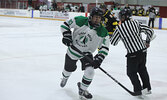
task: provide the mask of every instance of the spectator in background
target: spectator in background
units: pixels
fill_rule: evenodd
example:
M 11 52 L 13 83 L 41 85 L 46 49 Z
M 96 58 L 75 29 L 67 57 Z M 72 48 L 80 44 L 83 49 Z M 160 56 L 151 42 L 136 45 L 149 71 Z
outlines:
M 60 5 L 60 7 L 59 5 L 57 9 L 60 13 L 61 10 L 61 12 L 65 12 L 64 6 Z
M 155 12 L 155 9 L 152 5 L 149 10 L 149 12 Z
M 71 6 L 69 4 L 66 6 L 66 10 L 71 11 Z
M 71 10 L 73 12 L 78 12 L 78 6 L 76 5 L 72 5 Z
M 57 4 L 54 0 L 52 4 L 53 10 L 54 11 L 58 10 L 57 9 Z
M 113 8 L 115 8 L 112 10 L 118 10 L 118 8 L 116 8 L 120 5 L 119 4 L 114 2 Z
M 145 11 L 143 7 L 144 6 L 140 6 L 139 10 L 138 11 L 138 16 L 144 16 L 146 14 L 144 13 Z
M 126 4 L 124 8 L 125 9 L 130 9 L 129 4 Z
M 32 0 L 28 0 L 28 7 L 32 7 Z
M 156 16 L 156 17 L 160 17 L 160 15 L 159 10 L 155 10 Z
M 154 21 L 156 17 L 155 8 L 152 7 L 154 6 L 152 6 L 149 11 L 149 21 L 148 26 L 150 27 L 151 22 L 152 24 L 152 28 L 154 28 Z
M 35 10 L 39 10 L 40 5 L 38 3 L 37 6 L 36 5 Z
M 137 11 L 136 7 L 135 5 L 133 10 L 132 8 L 132 15 L 137 16 L 138 12 L 138 9 Z
M 78 10 L 78 6 L 75 6 L 74 8 L 74 12 L 77 12 Z
M 32 0 L 28 0 L 28 7 L 27 7 L 28 11 L 33 10 L 32 4 Z M 23 6 L 22 5 L 23 9 L 26 9 L 23 7 L 25 7 L 27 6 Z
M 79 7 L 78 12 L 85 12 L 85 8 L 84 8 L 83 4 Z
M 122 10 L 121 6 L 119 4 L 117 10 Z
M 111 4 L 110 11 L 111 12 L 112 12 L 114 8 L 113 4 L 112 6 Z
M 150 7 L 146 10 L 146 14 L 144 15 L 149 16 L 150 8 Z
M 39 8 L 39 11 L 43 11 L 43 5 L 41 4 Z
M 44 10 L 42 11 L 47 11 L 48 9 L 48 8 L 47 4 L 44 4 L 42 9 Z

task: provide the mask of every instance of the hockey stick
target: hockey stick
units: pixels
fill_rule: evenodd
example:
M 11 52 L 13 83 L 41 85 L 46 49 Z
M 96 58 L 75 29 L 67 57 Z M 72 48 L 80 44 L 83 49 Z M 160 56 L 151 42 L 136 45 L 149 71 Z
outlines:
M 156 38 L 156 34 L 153 34 L 153 38 L 152 36 L 151 41 L 155 39 Z
M 103 69 L 100 67 L 98 68 L 113 80 L 125 90 L 130 94 L 133 96 L 136 96 L 136 93 L 133 92 L 128 89 L 118 81 L 113 77 L 109 74 Z M 71 47 L 75 49 L 78 53 L 82 54 L 86 59 L 86 60 L 90 62 L 91 65 L 93 62 L 93 60 L 86 55 L 77 48 L 76 47 L 72 45 Z

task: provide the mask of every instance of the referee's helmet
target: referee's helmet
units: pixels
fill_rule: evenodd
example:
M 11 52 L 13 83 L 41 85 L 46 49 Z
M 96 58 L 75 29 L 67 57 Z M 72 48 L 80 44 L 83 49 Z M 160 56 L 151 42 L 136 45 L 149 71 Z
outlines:
M 107 9 L 107 6 L 104 4 L 100 4 L 99 8 L 103 9 Z
M 132 11 L 129 9 L 124 9 L 120 11 L 119 14 L 119 19 L 122 20 L 129 20 L 130 19 L 132 15 Z

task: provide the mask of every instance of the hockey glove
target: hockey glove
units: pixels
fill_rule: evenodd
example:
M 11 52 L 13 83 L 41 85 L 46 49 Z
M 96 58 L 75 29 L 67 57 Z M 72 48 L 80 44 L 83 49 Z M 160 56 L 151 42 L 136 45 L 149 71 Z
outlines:
M 103 55 L 99 54 L 95 55 L 95 56 L 92 64 L 94 68 L 95 69 L 99 68 L 101 64 L 105 57 Z
M 63 39 L 62 40 L 63 44 L 67 45 L 65 46 L 70 46 L 72 43 L 72 38 L 71 31 L 66 31 L 64 32 L 63 33 Z

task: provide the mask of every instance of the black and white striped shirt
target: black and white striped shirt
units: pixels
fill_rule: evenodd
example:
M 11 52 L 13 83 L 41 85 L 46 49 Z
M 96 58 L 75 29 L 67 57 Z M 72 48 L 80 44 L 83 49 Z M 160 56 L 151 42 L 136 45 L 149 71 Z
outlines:
M 138 21 L 134 20 L 126 20 L 125 22 L 118 26 L 116 30 L 115 30 L 111 39 L 111 41 L 110 39 L 112 45 L 117 45 L 120 39 L 121 40 L 122 40 L 128 53 L 133 53 L 143 49 L 146 49 L 146 46 L 141 36 L 141 32 L 143 32 L 147 35 L 146 40 L 147 43 L 149 43 L 154 33 L 154 31 L 147 26 L 139 23 Z

